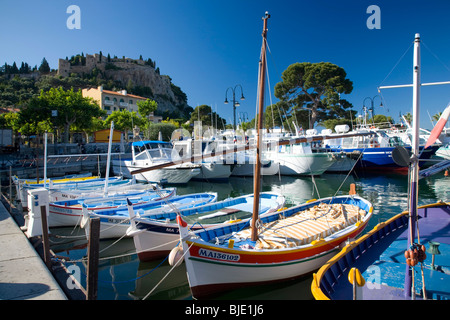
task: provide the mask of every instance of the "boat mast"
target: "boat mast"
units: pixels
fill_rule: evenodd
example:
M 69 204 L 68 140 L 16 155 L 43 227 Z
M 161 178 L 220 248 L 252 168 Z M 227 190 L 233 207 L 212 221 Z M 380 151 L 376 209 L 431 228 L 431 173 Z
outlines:
M 261 148 L 261 139 L 263 118 L 264 104 L 265 81 L 266 53 L 267 22 L 270 17 L 269 13 L 267 11 L 263 20 L 264 21 L 263 28 L 262 37 L 263 39 L 261 53 L 261 58 L 259 64 L 259 91 L 258 96 L 259 100 L 258 117 L 257 139 L 256 152 L 256 157 L 254 175 L 254 191 L 253 214 L 251 222 L 251 231 L 252 229 L 251 240 L 256 241 L 258 237 L 256 227 L 256 222 L 258 218 L 259 212 L 259 206 L 261 163 L 261 156 L 260 152 Z
M 108 146 L 107 163 L 105 176 L 104 195 L 106 197 L 108 193 L 108 184 L 110 167 L 111 157 L 112 144 L 114 129 L 114 122 L 112 121 L 111 120 L 110 131 Z
M 420 60 L 420 34 L 415 34 L 414 49 L 413 76 L 413 113 L 412 136 L 412 156 L 410 170 L 410 196 L 409 209 L 410 213 L 409 217 L 410 221 L 409 222 L 408 244 L 407 250 L 414 243 L 417 214 L 418 184 L 419 177 L 418 179 L 419 168 L 418 164 L 419 150 L 419 130 L 420 90 L 420 71 L 421 67 Z M 411 289 L 412 285 L 412 271 L 407 264 L 405 275 L 405 281 L 404 290 L 406 298 L 412 297 Z

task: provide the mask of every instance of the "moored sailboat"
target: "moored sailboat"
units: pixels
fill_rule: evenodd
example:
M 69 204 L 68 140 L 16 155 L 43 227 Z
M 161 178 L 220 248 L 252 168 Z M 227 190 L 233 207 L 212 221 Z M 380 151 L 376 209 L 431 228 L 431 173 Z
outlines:
M 318 269 L 338 249 L 340 244 L 350 238 L 355 237 L 363 231 L 373 213 L 373 208 L 370 202 L 355 195 L 332 197 L 317 200 L 278 212 L 259 216 L 260 171 L 261 159 L 260 149 L 261 143 L 260 131 L 263 121 L 267 23 L 270 16 L 266 11 L 263 29 L 263 41 L 260 64 L 258 101 L 259 103 L 256 160 L 255 167 L 253 213 L 252 218 L 226 227 L 220 226 L 189 233 L 188 225 L 180 214 L 177 218 L 180 229 L 180 236 L 183 248 L 185 264 L 191 291 L 195 298 L 204 298 L 234 288 L 296 278 Z

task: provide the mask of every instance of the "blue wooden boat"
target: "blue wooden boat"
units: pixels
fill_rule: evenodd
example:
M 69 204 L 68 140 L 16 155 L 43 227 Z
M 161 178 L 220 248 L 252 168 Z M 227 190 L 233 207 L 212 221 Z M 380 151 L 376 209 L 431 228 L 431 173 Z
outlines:
M 83 205 L 90 211 L 110 209 L 127 206 L 127 198 L 135 205 L 139 205 L 155 201 L 169 198 L 175 195 L 177 189 L 173 188 L 154 190 L 152 188 L 144 189 L 137 188 L 136 190 L 124 188 L 123 191 L 117 190 L 106 195 L 98 196 L 91 196 L 96 193 L 91 193 L 86 197 L 81 197 L 74 199 L 67 199 L 59 201 L 49 202 L 49 227 L 62 226 L 75 226 L 80 223 L 82 215 Z
M 357 290 L 357 299 L 372 300 L 400 300 L 413 298 L 424 299 L 424 291 L 426 299 L 450 299 L 450 289 L 448 285 L 450 281 L 450 250 L 450 203 L 436 203 L 418 208 L 418 219 L 420 239 L 420 244 L 427 248 L 426 257 L 421 266 L 416 265 L 414 272 L 414 286 L 416 294 L 409 295 L 410 287 L 405 288 L 405 275 L 410 269 L 405 260 L 404 253 L 407 248 L 409 215 L 408 211 L 401 213 L 387 221 L 379 224 L 364 236 L 346 246 L 335 256 L 319 269 L 315 275 L 311 286 L 314 297 L 320 300 L 353 300 L 353 286 L 347 279 L 351 268 L 357 268 L 365 280 L 365 285 Z M 435 250 L 436 244 L 440 244 L 437 251 Z M 440 252 L 433 257 L 432 252 Z
M 397 149 L 395 157 L 398 164 L 408 167 L 410 180 L 408 210 L 378 225 L 370 232 L 342 249 L 342 251 L 322 266 L 313 278 L 311 289 L 316 299 L 353 299 L 375 300 L 420 299 L 450 300 L 450 268 L 450 203 L 444 201 L 429 205 L 418 207 L 419 155 L 419 116 L 420 68 L 420 35 L 416 33 L 413 69 L 413 130 L 412 157 L 408 150 Z M 432 134 L 425 145 L 432 145 L 436 139 Z M 391 86 L 383 88 L 394 88 L 399 86 Z
M 217 193 L 196 193 L 171 197 L 148 202 L 143 204 L 138 204 L 132 205 L 137 215 L 144 218 L 146 217 L 158 219 L 170 219 L 170 217 L 175 216 L 177 212 L 191 209 L 202 206 L 209 203 L 216 202 L 217 198 Z M 114 208 L 103 210 L 89 210 L 88 205 L 85 203 L 82 204 L 83 218 L 80 225 L 85 229 L 87 237 L 89 230 L 87 223 L 90 218 L 100 217 L 100 239 L 111 238 L 120 238 L 126 235 L 128 227 L 130 226 L 130 220 L 135 220 L 130 215 L 127 207 L 128 203 Z
M 180 227 L 175 220 L 178 215 L 182 216 L 192 231 L 207 230 L 217 227 L 222 227 L 234 229 L 239 225 L 247 223 L 252 214 L 254 198 L 254 194 L 249 194 L 242 196 L 183 210 L 167 214 L 155 215 L 151 217 L 138 217 L 135 219 L 127 233 L 133 237 L 138 256 L 141 261 L 147 261 L 167 256 L 180 240 Z M 285 202 L 285 198 L 278 194 L 270 192 L 265 192 L 260 194 L 260 215 L 271 214 L 277 215 L 277 211 L 283 208 Z M 130 206 L 130 210 L 139 214 L 139 209 Z

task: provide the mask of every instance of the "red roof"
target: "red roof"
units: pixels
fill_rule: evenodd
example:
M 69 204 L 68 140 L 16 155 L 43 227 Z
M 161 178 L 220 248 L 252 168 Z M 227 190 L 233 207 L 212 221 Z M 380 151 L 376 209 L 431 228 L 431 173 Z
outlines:
M 109 90 L 103 90 L 103 93 L 109 94 L 116 95 L 124 97 L 129 97 L 133 98 L 142 99 L 146 100 L 147 98 L 146 97 L 136 96 L 138 95 L 128 94 L 128 93 L 125 95 L 120 92 L 113 91 Z

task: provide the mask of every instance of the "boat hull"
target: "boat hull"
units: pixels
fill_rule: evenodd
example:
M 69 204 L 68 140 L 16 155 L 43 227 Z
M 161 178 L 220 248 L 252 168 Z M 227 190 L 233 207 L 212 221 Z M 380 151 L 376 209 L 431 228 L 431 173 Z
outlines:
M 225 245 L 213 244 L 203 240 L 206 234 L 212 239 L 216 228 L 209 229 L 197 234 L 201 239 L 183 241 L 184 252 L 188 251 L 185 257 L 185 261 L 189 282 L 193 296 L 198 299 L 211 297 L 227 290 L 240 287 L 287 280 L 300 277 L 319 269 L 326 260 L 337 252 L 341 243 L 355 237 L 363 231 L 369 221 L 373 208 L 365 201 L 360 198 L 359 203 L 364 205 L 364 209 L 367 209 L 369 214 L 359 223 L 346 228 L 319 241 L 312 241 L 311 243 L 290 248 L 276 249 L 260 249 L 246 248 L 241 245 L 229 247 Z M 287 210 L 302 210 L 313 207 L 321 202 L 318 201 Z M 261 215 L 261 219 L 272 219 L 274 214 L 265 216 Z M 336 201 L 354 201 L 352 200 L 341 200 Z M 339 199 L 345 199 L 350 197 L 342 197 Z M 224 234 L 221 230 L 217 233 Z M 283 216 L 282 212 L 277 214 Z
M 320 175 L 323 173 L 336 161 L 330 153 L 304 154 L 286 154 L 280 153 L 275 156 L 274 161 L 279 163 L 279 168 L 281 175 Z
M 231 165 L 213 162 L 205 162 L 201 164 L 201 170 L 199 174 L 193 177 L 193 179 L 198 180 L 198 179 L 203 180 L 223 180 L 228 179 L 231 174 Z
M 112 209 L 119 207 L 120 205 L 125 206 L 126 204 L 126 198 L 131 198 L 136 205 L 151 201 L 155 201 L 169 198 L 175 195 L 176 191 L 175 188 L 167 191 L 163 191 L 159 194 L 151 192 L 150 193 L 144 192 L 131 192 L 124 194 L 120 194 L 97 198 L 91 197 L 93 198 L 76 199 L 51 202 L 49 205 L 49 227 L 53 227 L 74 226 L 79 224 L 83 215 L 82 201 L 90 201 L 105 202 L 95 206 L 89 207 L 89 211 L 98 211 Z
M 165 219 L 176 215 L 176 212 L 181 212 L 203 206 L 209 203 L 215 203 L 217 197 L 217 193 L 201 193 L 197 194 L 185 195 L 167 198 L 162 198 L 143 204 L 133 204 L 133 211 L 143 217 L 147 216 L 153 219 Z M 130 226 L 130 217 L 128 209 L 125 205 L 120 207 L 103 210 L 90 210 L 85 214 L 90 216 L 100 218 L 100 239 L 121 238 L 125 236 L 130 236 L 128 229 Z M 87 237 L 89 237 L 89 226 L 82 224 Z
M 251 263 L 247 264 L 243 263 L 236 264 L 223 261 L 203 258 L 204 255 L 212 254 L 216 255 L 216 251 L 205 248 L 194 248 L 190 253 L 187 263 L 192 264 L 192 268 L 195 268 L 195 273 L 189 273 L 189 279 L 192 294 L 195 298 L 200 299 L 214 297 L 222 292 L 231 290 L 250 285 L 258 285 L 289 280 L 301 277 L 315 271 L 337 252 L 336 248 L 318 253 L 317 255 L 303 257 L 287 256 L 281 262 Z M 259 261 L 261 257 L 252 257 Z M 214 268 L 210 268 L 213 263 Z
M 357 152 L 361 152 L 362 154 L 361 160 L 357 162 L 355 166 L 356 169 L 376 169 L 385 168 L 394 170 L 399 169 L 404 169 L 404 167 L 401 167 L 395 163 L 392 157 L 392 152 L 396 147 L 374 147 L 372 148 L 368 147 L 366 148 L 356 148 L 334 149 L 330 149 L 334 152 L 344 151 L 348 153 Z M 436 152 L 437 148 L 433 146 L 422 151 L 423 147 L 420 148 L 421 153 L 420 158 L 422 160 L 426 160 L 431 158 Z M 405 148 L 408 150 L 412 150 L 410 146 Z M 422 161 L 421 166 L 425 164 Z
M 326 171 L 327 172 L 350 172 L 355 166 L 359 159 L 359 157 L 355 157 L 348 155 L 345 153 L 337 153 L 335 154 L 336 160 Z
M 254 175 L 254 164 L 249 163 L 239 164 L 239 163 L 235 165 L 232 172 L 232 176 L 236 176 L 249 177 Z M 274 175 L 278 173 L 279 171 L 278 163 L 276 163 L 273 161 L 265 161 L 261 166 L 261 175 Z
M 152 220 L 139 219 L 135 230 L 128 230 L 129 235 L 133 236 L 138 256 L 141 261 L 148 261 L 167 256 L 180 240 L 180 228 L 177 223 L 172 222 L 170 223 Z M 237 208 L 251 210 L 253 203 L 253 195 L 248 195 L 222 201 L 189 210 L 190 212 L 185 211 L 180 213 L 187 219 L 201 213 L 209 213 L 215 211 L 223 211 L 224 209 Z M 270 193 L 261 193 L 261 211 L 264 213 L 269 213 L 280 209 L 284 204 L 284 197 Z M 191 230 L 200 230 L 223 224 L 217 220 L 213 224 L 201 223 L 203 224 L 195 223 L 190 224 Z M 226 223 L 231 226 L 234 223 Z M 197 219 L 201 222 L 206 220 Z M 237 223 L 242 220 L 236 220 Z
M 153 170 L 141 173 L 135 175 L 136 180 L 144 182 L 155 183 L 181 184 L 185 184 L 200 173 L 199 165 L 187 165 L 182 164 L 161 169 Z M 152 164 L 134 164 L 134 162 L 130 160 L 112 160 L 113 170 L 115 173 L 119 172 L 128 178 L 132 178 L 134 176 L 130 172 L 150 166 Z

